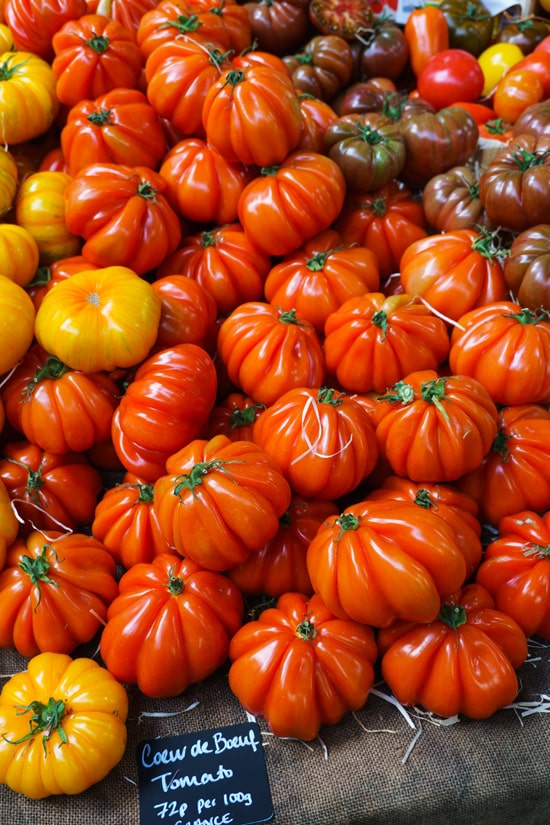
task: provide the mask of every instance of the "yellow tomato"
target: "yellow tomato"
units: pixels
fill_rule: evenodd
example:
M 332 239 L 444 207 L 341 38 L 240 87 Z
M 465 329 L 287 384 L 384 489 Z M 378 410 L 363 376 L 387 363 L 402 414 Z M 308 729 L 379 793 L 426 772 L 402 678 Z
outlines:
M 9 372 L 21 359 L 26 352 L 33 339 L 35 314 L 34 306 L 31 299 L 25 290 L 16 283 L 5 276 L 0 275 L 0 375 Z
M 157 337 L 161 310 L 161 300 L 151 285 L 132 270 L 122 265 L 77 272 L 59 283 L 45 295 L 36 315 L 35 334 L 41 346 L 72 369 L 88 372 L 108 371 L 135 366 L 147 356 Z
M 29 659 L 27 670 L 17 673 L 6 682 L 0 694 L 0 781 L 15 791 L 33 799 L 41 799 L 52 795 L 80 793 L 105 777 L 121 760 L 126 747 L 128 702 L 126 690 L 107 670 L 92 659 L 84 657 L 72 659 L 69 655 L 47 652 Z
M 15 160 L 12 154 L 7 150 L 0 149 L 0 217 L 2 217 L 11 209 L 16 192 L 18 180 L 18 168 Z
M 478 62 L 482 70 L 484 77 L 484 86 L 482 92 L 482 97 L 488 97 L 493 91 L 498 83 L 507 71 L 516 63 L 523 59 L 524 55 L 520 47 L 512 43 L 495 43 L 483 51 L 478 58 Z
M 50 64 L 36 55 L 29 52 L 6 51 L 0 55 L 0 142 L 9 145 L 31 140 L 45 133 L 53 123 L 60 107 L 56 92 L 56 79 Z
M 39 250 L 37 242 L 27 229 L 18 224 L 0 224 L 0 273 L 21 286 L 26 286 L 34 277 L 39 264 Z
M 17 224 L 28 230 L 38 244 L 40 265 L 49 265 L 60 259 L 73 256 L 80 252 L 82 242 L 81 238 L 69 232 L 65 219 L 65 190 L 72 179 L 63 171 L 38 171 L 25 178 L 20 185 L 15 198 L 15 215 Z
M 2 22 L 0 24 L 0 53 L 6 52 L 14 49 L 13 36 L 10 29 L 6 23 Z M 0 14 L 1 17 L 1 11 Z

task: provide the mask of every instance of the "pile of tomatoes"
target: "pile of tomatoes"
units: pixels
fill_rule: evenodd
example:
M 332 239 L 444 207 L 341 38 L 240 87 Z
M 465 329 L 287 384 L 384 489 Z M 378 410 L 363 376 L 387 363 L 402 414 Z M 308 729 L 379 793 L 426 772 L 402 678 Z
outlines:
M 29 668 L 6 682 L 0 698 L 0 782 L 30 796 L 78 792 L 103 778 L 124 754 L 128 684 L 150 697 L 175 697 L 227 664 L 230 688 L 248 712 L 264 718 L 274 734 L 309 739 L 365 703 L 378 673 L 399 701 L 444 716 L 486 718 L 515 699 L 531 635 L 550 640 L 550 25 L 545 15 L 497 20 L 474 1 L 465 20 L 457 0 L 416 8 L 402 27 L 364 2 L 183 0 L 4 0 L 0 30 L 0 121 L 4 150 L 0 154 L 0 644 L 28 659 Z M 98 639 L 99 662 L 79 655 L 81 646 Z

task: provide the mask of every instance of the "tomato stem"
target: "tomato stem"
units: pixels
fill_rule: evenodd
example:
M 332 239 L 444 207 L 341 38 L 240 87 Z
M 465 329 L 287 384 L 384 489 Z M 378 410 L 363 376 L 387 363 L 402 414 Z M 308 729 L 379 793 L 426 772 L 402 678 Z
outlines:
M 345 532 L 354 531 L 358 530 L 360 525 L 360 521 L 358 517 L 351 513 L 343 513 L 337 518 L 336 518 L 334 523 L 340 528 L 336 540 L 337 542 L 341 539 Z
M 312 622 L 306 617 L 303 621 L 298 624 L 296 628 L 296 633 L 299 637 L 305 641 L 311 641 L 315 638 L 317 634 L 317 630 Z
M 180 14 L 173 20 L 167 21 L 159 26 L 159 30 L 170 28 L 175 28 L 181 35 L 189 32 L 196 32 L 202 24 L 197 14 L 186 15 Z
M 39 555 L 34 557 L 23 555 L 20 560 L 18 566 L 24 573 L 28 575 L 32 584 L 37 588 L 38 594 L 38 599 L 35 610 L 40 603 L 42 594 L 40 584 L 45 583 L 59 587 L 59 583 L 49 577 L 48 574 L 51 566 L 46 557 L 47 551 L 51 549 L 56 559 L 58 558 L 54 548 L 50 545 L 44 544 Z
M 401 381 L 396 382 L 384 396 L 380 396 L 376 399 L 379 401 L 397 402 L 403 404 L 411 404 L 415 399 L 415 392 L 413 387 L 401 380 Z
M 523 551 L 523 555 L 526 557 L 536 556 L 541 560 L 550 558 L 550 545 L 543 545 L 533 542 L 526 545 Z
M 373 314 L 371 321 L 373 325 L 379 327 L 382 333 L 382 340 L 384 341 L 386 337 L 387 330 L 388 324 L 387 313 L 383 310 L 379 310 Z
M 449 416 L 442 403 L 443 400 L 446 400 L 445 391 L 446 382 L 444 377 L 440 377 L 432 381 L 424 382 L 421 387 L 421 398 L 429 403 L 433 403 L 434 405 L 447 421 L 449 421 Z
M 90 48 L 98 54 L 103 54 L 108 48 L 110 44 L 109 38 L 105 36 L 99 35 L 94 35 L 86 43 Z
M 265 409 L 265 405 L 260 403 L 253 403 L 241 408 L 237 408 L 233 410 L 229 417 L 230 427 L 230 431 L 246 426 L 251 426 L 254 422 L 259 411 Z
M 518 323 L 525 325 L 535 325 L 541 322 L 548 322 L 550 319 L 550 312 L 542 306 L 535 310 L 528 308 L 523 308 L 517 313 L 510 313 L 503 316 L 513 318 L 518 321 Z
M 166 586 L 169 594 L 173 596 L 177 596 L 182 594 L 185 588 L 185 584 L 182 578 L 174 575 L 171 567 L 168 571 L 168 582 Z
M 36 699 L 27 706 L 22 706 L 19 708 L 18 715 L 22 715 L 26 713 L 33 712 L 29 721 L 30 729 L 28 733 L 22 737 L 16 740 L 10 740 L 3 736 L 4 740 L 10 744 L 17 745 L 29 740 L 39 733 L 43 733 L 43 746 L 45 756 L 46 754 L 46 744 L 55 731 L 58 733 L 62 744 L 66 744 L 68 740 L 65 732 L 62 727 L 61 723 L 65 710 L 65 702 L 50 697 L 46 705 Z
M 213 471 L 220 471 L 225 473 L 230 476 L 231 475 L 225 468 L 226 465 L 236 463 L 245 463 L 239 460 L 225 461 L 215 459 L 208 462 L 197 462 L 190 471 L 189 473 L 179 475 L 175 479 L 176 483 L 173 490 L 173 495 L 179 496 L 184 488 L 190 489 L 195 496 L 195 488 L 201 484 L 206 475 Z
M 103 126 L 111 120 L 112 110 L 106 109 L 100 109 L 95 111 L 88 115 L 87 120 L 94 125 Z
M 465 608 L 461 605 L 446 604 L 442 606 L 438 615 L 438 619 L 446 624 L 453 629 L 456 629 L 466 623 L 467 619 L 467 613 Z
M 34 391 L 41 381 L 50 380 L 56 380 L 60 378 L 71 369 L 55 356 L 49 355 L 43 365 L 36 370 L 33 377 L 27 386 L 22 396 L 24 401 L 28 402 Z
M 329 404 L 333 406 L 338 406 L 342 404 L 345 396 L 345 393 L 337 391 L 333 388 L 323 387 L 318 390 L 317 397 L 317 402 Z
M 417 491 L 415 496 L 414 503 L 426 510 L 430 509 L 435 506 L 430 493 L 427 489 L 422 488 Z

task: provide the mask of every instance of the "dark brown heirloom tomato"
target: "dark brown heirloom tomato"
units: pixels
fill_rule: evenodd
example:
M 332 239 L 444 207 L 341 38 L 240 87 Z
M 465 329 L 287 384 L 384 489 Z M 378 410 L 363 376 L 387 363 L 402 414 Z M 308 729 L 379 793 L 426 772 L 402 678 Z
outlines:
M 369 192 L 377 189 L 399 176 L 405 162 L 405 143 L 398 126 L 384 116 L 378 113 L 342 115 L 326 129 L 324 141 L 324 149 L 328 156 L 337 163 L 344 175 L 348 188 L 358 192 Z
M 422 192 L 422 202 L 427 221 L 435 229 L 440 232 L 446 232 L 458 229 L 471 228 L 478 226 L 490 226 L 490 222 L 487 217 L 479 196 L 479 182 L 475 170 L 469 166 L 459 165 L 433 177 L 424 186 Z
M 405 141 L 406 151 L 406 159 L 401 178 L 410 185 L 423 185 L 431 178 L 456 166 L 465 164 L 471 157 L 477 145 L 479 130 L 476 122 L 470 113 L 457 105 L 443 108 L 436 112 L 423 112 L 403 117 L 400 121 L 400 128 Z
M 248 10 L 252 35 L 257 44 L 258 49 L 280 56 L 287 54 L 289 50 L 299 48 L 309 35 L 311 27 L 307 6 L 302 3 L 295 3 L 290 0 L 259 0 L 243 4 Z
M 536 103 L 532 104 L 523 111 L 514 123 L 512 129 L 514 137 L 524 134 L 531 134 L 537 136 L 545 135 L 550 135 L 550 98 Z
M 480 197 L 488 216 L 495 225 L 501 226 L 514 232 L 522 232 L 537 224 L 546 222 L 550 213 L 550 135 L 537 136 L 525 134 L 517 137 L 496 156 L 481 175 L 479 183 Z
M 444 12 L 449 28 L 449 44 L 451 48 L 463 49 L 477 57 L 492 43 L 494 20 L 489 10 L 478 0 L 442 0 L 437 6 Z
M 353 59 L 350 44 L 343 38 L 337 35 L 319 35 L 312 38 L 298 54 L 283 56 L 283 61 L 290 73 L 293 84 L 300 91 L 309 93 L 322 100 L 329 101 L 342 89 L 349 83 L 353 68 Z
M 381 111 L 385 97 L 384 91 L 374 86 L 367 81 L 358 81 L 353 83 L 343 90 L 341 94 L 332 102 L 333 107 L 339 116 L 354 113 L 360 113 Z
M 409 48 L 402 28 L 390 18 L 384 17 L 374 21 L 372 25 L 364 31 L 357 32 L 356 38 L 360 44 L 358 67 L 363 78 L 376 77 L 383 77 L 397 80 L 406 68 L 409 56 Z
M 531 53 L 539 43 L 550 34 L 550 21 L 532 16 L 523 19 L 511 20 L 500 27 L 495 39 L 499 43 L 510 43 L 518 46 L 525 55 Z
M 310 0 L 309 7 L 309 17 L 316 29 L 323 34 L 338 35 L 347 40 L 353 40 L 357 32 L 369 27 L 372 23 L 373 15 L 369 0 Z
M 550 310 L 550 223 L 534 225 L 518 235 L 510 246 L 509 254 L 504 263 L 504 277 L 507 284 L 517 298 L 520 306 L 535 309 L 540 307 Z

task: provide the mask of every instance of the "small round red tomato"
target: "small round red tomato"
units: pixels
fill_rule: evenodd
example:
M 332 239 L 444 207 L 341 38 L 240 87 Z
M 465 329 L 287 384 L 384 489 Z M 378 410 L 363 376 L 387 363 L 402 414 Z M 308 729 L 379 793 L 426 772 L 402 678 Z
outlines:
M 481 95 L 484 84 L 484 76 L 481 68 L 476 58 L 467 51 L 460 49 L 446 49 L 434 55 L 428 62 L 417 78 L 417 89 L 421 98 L 426 100 L 438 109 L 453 105 L 454 101 L 476 101 Z

